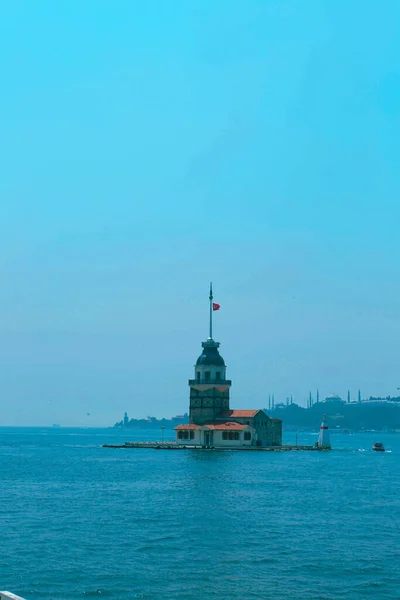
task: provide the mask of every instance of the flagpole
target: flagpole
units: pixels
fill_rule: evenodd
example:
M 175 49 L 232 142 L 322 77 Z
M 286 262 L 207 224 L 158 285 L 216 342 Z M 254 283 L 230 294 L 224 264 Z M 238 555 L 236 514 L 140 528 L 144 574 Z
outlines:
M 210 323 L 209 338 L 212 339 L 212 303 L 213 297 L 212 286 L 212 282 L 210 282 L 210 293 L 209 297 L 210 307 Z

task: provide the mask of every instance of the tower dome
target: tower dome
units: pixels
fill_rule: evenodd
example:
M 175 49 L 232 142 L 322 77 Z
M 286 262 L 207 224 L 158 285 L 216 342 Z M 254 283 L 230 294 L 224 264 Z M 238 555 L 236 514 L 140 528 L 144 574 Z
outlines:
M 223 357 L 219 353 L 218 349 L 219 343 L 212 340 L 207 340 L 209 341 L 203 343 L 203 349 L 202 353 L 197 360 L 196 367 L 201 366 L 218 366 L 225 367 L 225 363 Z

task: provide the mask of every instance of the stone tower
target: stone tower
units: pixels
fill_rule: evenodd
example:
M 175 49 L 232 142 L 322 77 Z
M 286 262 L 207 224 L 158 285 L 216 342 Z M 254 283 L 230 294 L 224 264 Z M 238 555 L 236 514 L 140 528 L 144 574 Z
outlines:
M 212 284 L 210 284 L 210 334 L 208 340 L 202 343 L 203 350 L 194 367 L 194 379 L 189 380 L 190 392 L 190 409 L 189 411 L 190 423 L 200 425 L 206 422 L 213 421 L 221 411 L 229 410 L 229 393 L 231 381 L 226 379 L 226 366 L 224 360 L 218 350 L 220 343 L 215 341 L 212 336 L 212 319 L 213 311 L 219 309 L 219 305 L 212 302 L 213 298 L 212 289 Z

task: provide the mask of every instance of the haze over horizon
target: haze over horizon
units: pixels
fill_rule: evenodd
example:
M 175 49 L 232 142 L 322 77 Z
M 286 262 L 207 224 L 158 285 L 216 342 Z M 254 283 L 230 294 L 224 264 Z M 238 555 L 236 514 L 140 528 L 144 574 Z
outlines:
M 0 425 L 113 425 L 127 410 L 130 416 L 171 416 L 188 411 L 189 379 L 208 333 L 208 286 L 211 279 L 221 309 L 215 316 L 214 338 L 220 342 L 232 384 L 231 406 L 266 408 L 270 392 L 280 402 L 291 394 L 303 406 L 310 390 L 337 394 L 396 395 L 400 382 L 398 368 L 400 268 L 399 215 L 400 171 L 399 167 L 400 31 L 397 1 L 329 1 L 183 0 L 170 1 L 34 3 L 23 1 L 2 5 L 0 45 L 2 137 L 0 195 L 4 202 L 0 227 Z

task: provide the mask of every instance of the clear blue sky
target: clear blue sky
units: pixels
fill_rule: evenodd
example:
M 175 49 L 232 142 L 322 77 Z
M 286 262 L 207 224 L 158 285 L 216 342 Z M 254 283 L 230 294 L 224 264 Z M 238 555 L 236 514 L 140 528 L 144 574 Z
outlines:
M 292 393 L 300 403 L 318 385 L 322 396 L 332 393 L 395 394 L 400 382 L 398 355 L 400 279 L 399 203 L 400 9 L 398 0 L 258 0 L 26 1 L 2 2 L 0 24 L 1 211 L 0 228 L 0 424 L 110 425 L 127 409 L 132 416 L 168 416 L 188 410 L 188 379 L 207 333 L 207 287 L 212 278 L 221 311 L 216 314 L 215 332 L 233 382 L 231 405 L 244 408 L 266 407 L 269 392 L 279 400 Z

